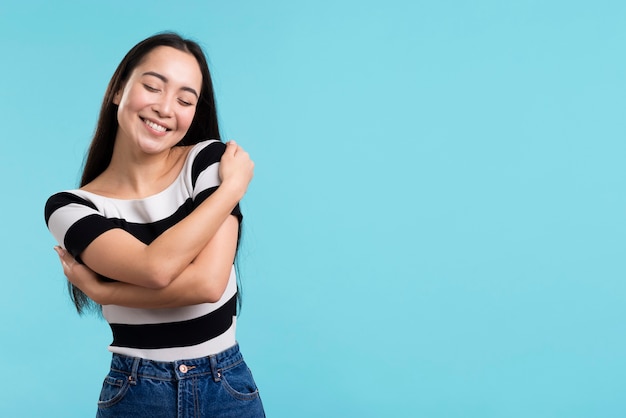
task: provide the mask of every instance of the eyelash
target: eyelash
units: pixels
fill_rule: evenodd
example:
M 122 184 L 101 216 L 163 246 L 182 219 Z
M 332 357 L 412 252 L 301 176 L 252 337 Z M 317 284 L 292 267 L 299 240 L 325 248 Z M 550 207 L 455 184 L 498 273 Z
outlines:
M 160 90 L 149 85 L 145 84 L 144 83 L 144 87 L 147 91 L 152 92 L 159 92 Z
M 154 93 L 160 92 L 160 90 L 151 86 L 147 84 L 143 84 L 144 88 L 148 91 Z M 184 100 L 180 99 L 179 98 L 179 103 L 184 106 L 192 106 L 193 104 Z

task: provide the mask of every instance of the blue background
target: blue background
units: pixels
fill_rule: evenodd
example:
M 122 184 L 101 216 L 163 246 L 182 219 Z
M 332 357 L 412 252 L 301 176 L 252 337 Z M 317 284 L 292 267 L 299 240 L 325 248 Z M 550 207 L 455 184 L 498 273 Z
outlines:
M 110 334 L 107 324 L 95 317 L 79 318 L 70 303 L 52 239 L 43 222 L 43 205 L 50 193 L 75 187 L 107 82 L 124 54 L 140 39 L 170 28 L 203 43 L 212 65 L 224 137 L 236 139 L 250 151 L 257 165 L 255 179 L 244 201 L 246 228 L 241 257 L 245 301 L 239 321 L 239 341 L 260 386 L 268 417 L 626 417 L 626 374 L 625 193 L 626 3 L 619 1 L 309 1 L 136 1 L 6 1 L 0 5 L 0 113 L 2 144 L 0 156 L 3 285 L 0 293 L 2 381 L 0 415 L 7 417 L 93 417 L 101 382 L 108 367 Z

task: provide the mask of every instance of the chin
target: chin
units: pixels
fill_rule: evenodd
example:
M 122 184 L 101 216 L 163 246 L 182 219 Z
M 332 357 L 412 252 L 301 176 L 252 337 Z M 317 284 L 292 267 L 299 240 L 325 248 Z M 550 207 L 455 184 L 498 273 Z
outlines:
M 152 139 L 147 141 L 142 141 L 139 146 L 142 151 L 147 154 L 157 154 L 168 150 L 172 148 L 178 144 L 183 138 L 176 140 L 156 140 Z

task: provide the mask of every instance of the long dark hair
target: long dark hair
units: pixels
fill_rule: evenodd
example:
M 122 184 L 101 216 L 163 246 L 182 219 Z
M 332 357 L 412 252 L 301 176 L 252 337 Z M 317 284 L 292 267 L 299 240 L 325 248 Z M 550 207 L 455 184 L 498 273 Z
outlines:
M 133 71 L 155 47 L 166 46 L 194 55 L 199 65 L 202 76 L 202 84 L 194 118 L 186 134 L 178 145 L 192 145 L 206 139 L 221 139 L 219 128 L 212 81 L 205 54 L 199 44 L 172 32 L 164 32 L 150 37 L 138 43 L 127 53 L 118 66 L 109 83 L 104 96 L 95 132 L 85 160 L 80 186 L 88 184 L 105 171 L 111 161 L 118 127 L 117 114 L 117 106 L 113 102 L 115 94 L 121 90 Z M 83 313 L 87 309 L 100 307 L 78 288 L 68 282 L 71 298 L 79 313 Z
M 115 94 L 121 90 L 133 71 L 154 48 L 161 46 L 168 46 L 184 52 L 190 53 L 197 59 L 202 75 L 202 86 L 193 121 L 187 133 L 178 145 L 193 145 L 205 139 L 221 139 L 219 129 L 213 87 L 210 73 L 204 52 L 196 42 L 185 39 L 175 33 L 168 32 L 155 35 L 140 42 L 131 49 L 122 60 L 113 75 L 110 81 L 104 96 L 96 129 L 85 162 L 80 185 L 83 186 L 92 181 L 108 167 L 112 157 L 115 139 L 118 127 L 117 116 L 117 106 L 113 102 Z

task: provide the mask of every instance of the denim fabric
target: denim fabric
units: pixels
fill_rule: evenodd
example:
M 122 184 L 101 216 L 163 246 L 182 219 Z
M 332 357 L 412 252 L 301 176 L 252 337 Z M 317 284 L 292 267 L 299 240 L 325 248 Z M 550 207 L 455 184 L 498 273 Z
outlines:
M 245 363 L 237 345 L 213 356 L 173 362 L 160 362 L 113 354 L 111 369 L 104 381 L 98 404 L 97 418 L 117 417 L 150 418 L 188 418 L 192 417 L 247 418 L 265 417 L 259 393 L 250 371 Z

